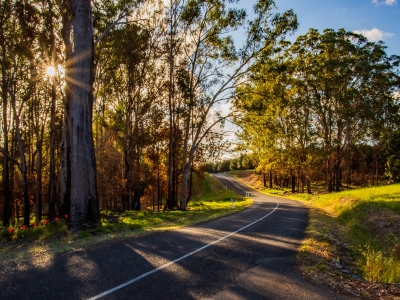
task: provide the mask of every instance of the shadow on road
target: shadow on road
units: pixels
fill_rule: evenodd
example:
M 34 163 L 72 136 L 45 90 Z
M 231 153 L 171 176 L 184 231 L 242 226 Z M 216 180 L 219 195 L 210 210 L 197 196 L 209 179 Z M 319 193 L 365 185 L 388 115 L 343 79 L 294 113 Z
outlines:
M 104 297 L 104 299 L 285 299 L 338 299 L 327 289 L 314 287 L 302 279 L 301 275 L 294 268 L 294 257 L 300 244 L 307 221 L 307 209 L 294 201 L 279 199 L 279 208 L 268 217 L 233 235 L 168 267 L 143 278 Z M 109 243 L 73 252 L 56 254 L 47 268 L 40 268 L 32 264 L 21 266 L 18 270 L 3 274 L 0 279 L 1 299 L 87 299 L 117 286 L 196 250 L 249 224 L 271 212 L 276 205 L 276 198 L 263 199 L 259 198 L 252 207 L 242 212 L 218 219 L 177 230 L 150 234 Z M 235 191 L 240 193 L 240 184 L 236 184 Z M 230 183 L 224 178 L 224 183 Z

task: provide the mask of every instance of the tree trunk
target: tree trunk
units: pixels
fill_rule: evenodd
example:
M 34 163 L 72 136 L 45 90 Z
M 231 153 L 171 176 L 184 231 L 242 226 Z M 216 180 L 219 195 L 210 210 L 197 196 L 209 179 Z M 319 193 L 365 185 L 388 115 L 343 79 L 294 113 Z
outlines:
M 263 185 L 266 189 L 267 185 L 267 181 L 266 174 L 263 170 L 262 176 L 263 174 Z
M 42 216 L 42 140 L 43 134 L 42 137 L 36 137 L 38 138 L 37 145 L 37 155 L 38 155 L 36 163 L 36 177 L 37 175 L 36 182 L 36 199 L 35 203 L 36 209 L 35 214 L 36 212 L 36 221 L 38 224 L 41 220 Z
M 157 210 L 160 211 L 161 193 L 160 173 L 160 155 L 158 145 L 157 146 Z
M 173 131 L 174 125 L 173 96 L 173 72 L 174 68 L 173 63 L 174 65 L 173 54 L 173 13 L 171 10 L 170 23 L 170 29 L 169 52 L 169 84 L 168 99 L 169 121 L 169 141 L 168 166 L 168 193 L 166 206 L 169 210 L 173 208 L 174 189 L 174 172 L 173 168 L 174 156 L 173 152 L 174 148 L 174 135 Z
M 97 189 L 95 156 L 92 132 L 92 119 L 94 62 L 93 19 L 92 21 L 91 0 L 70 0 L 72 16 L 73 38 L 74 49 L 71 64 L 71 97 L 69 105 L 68 118 L 68 130 L 70 142 L 70 157 L 69 157 L 71 177 L 71 229 L 75 230 L 79 228 L 87 221 L 98 222 L 100 218 L 98 203 Z
M 186 203 L 188 204 L 192 196 L 193 192 L 193 171 L 191 168 L 189 183 L 189 192 Z
M 140 199 L 142 194 L 143 188 L 141 184 L 138 184 L 135 188 L 134 194 L 133 197 L 133 209 L 137 211 L 140 211 L 141 207 L 140 206 Z
M 20 129 L 19 117 L 17 113 L 16 107 L 15 96 L 15 90 L 14 88 L 11 96 L 12 100 L 12 106 L 15 125 L 16 134 L 21 162 L 20 168 L 21 174 L 21 178 L 23 189 L 23 200 L 24 212 L 23 216 L 25 220 L 23 221 L 24 225 L 29 225 L 30 221 L 30 207 L 28 189 L 27 168 L 24 145 L 23 144 Z
M 189 153 L 188 161 L 182 173 L 181 193 L 181 210 L 186 210 L 187 208 L 187 199 L 188 187 L 189 177 L 191 173 L 191 169 L 196 149 L 195 145 L 194 147 L 193 145 Z
M 50 138 L 50 143 L 49 148 L 50 156 L 49 179 L 48 202 L 48 218 L 54 218 L 56 215 L 56 182 L 55 159 L 55 118 L 56 96 L 56 81 L 54 77 L 53 79 L 52 88 L 51 103 Z
M 296 191 L 296 177 L 293 173 L 291 176 L 291 187 L 292 193 L 295 193 Z
M 306 177 L 307 193 L 310 194 L 312 194 L 311 185 L 311 181 L 309 177 L 307 175 Z
M 14 160 L 10 160 L 10 187 L 10 197 L 11 215 L 13 227 L 15 224 L 15 217 L 18 210 L 15 206 L 16 204 L 17 206 L 17 201 L 15 201 L 14 188 L 14 182 L 15 166 L 15 162 Z M 13 137 L 11 141 L 11 148 L 10 150 L 11 156 L 16 156 L 16 143 L 15 134 L 12 134 Z
M 338 192 L 340 191 L 341 183 L 341 169 L 342 155 L 342 151 L 340 146 L 337 146 L 337 156 L 335 170 L 335 191 Z
M 70 214 L 71 208 L 71 181 L 70 158 L 70 136 L 68 123 L 69 115 L 69 107 L 71 99 L 72 87 L 71 80 L 65 80 L 65 89 L 64 112 L 61 142 L 60 148 L 61 156 L 60 185 L 60 203 L 59 212 L 61 215 Z M 69 0 L 63 0 L 59 9 L 63 12 L 62 17 L 62 27 L 61 31 L 65 49 L 65 59 L 68 63 L 72 61 L 72 46 L 71 35 L 72 29 L 71 18 L 71 8 L 69 4 Z M 65 70 L 65 77 L 69 79 L 71 78 L 72 68 L 68 64 Z
M 269 188 L 271 188 L 272 190 L 273 186 L 273 176 L 272 178 L 273 175 L 271 170 L 270 169 L 269 176 Z
M 333 189 L 332 182 L 331 167 L 330 160 L 329 157 L 327 161 L 326 176 L 326 187 L 327 185 L 328 192 L 332 192 Z
M 187 206 L 187 200 L 188 184 L 190 172 L 190 167 L 189 163 L 188 163 L 183 171 L 182 175 L 181 192 L 181 201 L 180 206 L 181 210 L 186 210 Z
M 55 75 L 52 79 L 51 102 L 50 128 L 50 141 L 49 150 L 50 158 L 49 175 L 49 179 L 48 200 L 47 198 L 48 206 L 48 211 L 47 218 L 54 218 L 56 215 L 56 182 L 55 159 L 55 135 L 56 131 L 55 126 L 56 100 L 56 80 Z M 50 27 L 50 38 L 52 57 L 52 62 L 55 63 L 56 59 L 55 36 L 54 34 L 53 17 L 52 1 L 48 0 Z
M 8 84 L 5 63 L 5 50 L 4 39 L 2 42 L 3 57 L 2 60 L 2 85 L 3 119 L 3 149 L 4 153 L 3 158 L 3 192 L 4 196 L 3 211 L 3 226 L 7 226 L 10 224 L 10 220 L 12 216 L 11 198 L 10 191 L 10 183 L 9 164 L 9 160 L 7 155 L 9 155 L 8 124 Z

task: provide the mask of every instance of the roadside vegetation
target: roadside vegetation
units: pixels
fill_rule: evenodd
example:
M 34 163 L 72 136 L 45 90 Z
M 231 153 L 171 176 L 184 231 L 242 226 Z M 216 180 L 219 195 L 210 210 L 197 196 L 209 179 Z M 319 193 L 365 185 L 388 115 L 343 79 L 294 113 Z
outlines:
M 243 210 L 252 204 L 252 199 L 244 198 L 229 190 L 217 179 L 207 174 L 189 203 L 187 211 L 177 210 L 153 210 L 150 206 L 147 210 L 137 211 L 101 211 L 101 224 L 86 226 L 76 232 L 70 232 L 64 219 L 47 225 L 26 229 L 16 229 L 11 233 L 6 227 L 0 227 L 0 260 L 4 266 L 13 263 L 17 263 L 39 257 L 47 257 L 49 253 L 61 252 L 78 249 L 98 243 L 143 234 L 148 232 L 168 230 L 201 222 Z M 232 210 L 231 199 L 235 199 L 235 206 Z
M 312 195 L 300 193 L 292 193 L 290 189 L 271 189 L 263 187 L 262 176 L 257 174 L 253 171 L 235 171 L 230 173 L 243 182 L 262 192 L 276 196 L 280 196 L 301 201 L 309 207 L 309 224 L 297 258 L 297 265 L 300 271 L 311 281 L 328 285 L 333 291 L 355 297 L 363 297 L 377 299 L 391 299 L 400 296 L 399 284 L 400 280 L 400 184 L 345 190 L 335 193 L 326 193 L 316 189 Z

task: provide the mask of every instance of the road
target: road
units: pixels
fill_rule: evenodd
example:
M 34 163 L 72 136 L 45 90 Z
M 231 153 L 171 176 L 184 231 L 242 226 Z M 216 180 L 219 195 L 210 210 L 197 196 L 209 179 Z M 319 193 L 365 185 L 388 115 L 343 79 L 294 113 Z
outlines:
M 48 264 L 36 265 L 32 262 L 26 264 L 17 270 L 2 274 L 0 278 L 0 299 L 292 299 L 349 299 L 333 294 L 328 288 L 315 286 L 302 279 L 301 275 L 294 267 L 294 258 L 300 244 L 307 221 L 307 209 L 298 202 L 267 196 L 251 190 L 231 177 L 220 174 L 216 176 L 229 187 L 241 194 L 249 192 L 254 201 L 254 205 L 244 211 L 221 218 L 175 230 L 155 233 L 91 247 L 73 252 L 56 254 Z

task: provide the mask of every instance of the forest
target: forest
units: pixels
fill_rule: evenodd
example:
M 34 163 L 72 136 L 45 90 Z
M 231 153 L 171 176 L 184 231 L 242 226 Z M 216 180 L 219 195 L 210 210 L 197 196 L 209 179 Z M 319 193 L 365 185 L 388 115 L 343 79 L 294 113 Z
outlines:
M 201 177 L 211 163 L 217 162 L 229 145 L 224 138 L 224 123 L 230 120 L 239 126 L 237 151 L 247 153 L 233 168 L 253 167 L 267 178 L 271 186 L 290 182 L 293 190 L 298 186 L 311 192 L 311 183 L 321 183 L 330 191 L 338 191 L 342 185 L 365 178 L 378 185 L 378 179 L 396 182 L 400 181 L 399 80 L 399 56 L 387 56 L 383 43 L 369 42 L 365 37 L 343 30 L 326 30 L 322 33 L 312 29 L 292 43 L 286 40 L 298 27 L 295 11 L 291 10 L 279 13 L 273 0 L 258 0 L 250 19 L 237 0 L 2 0 L 0 4 L 1 133 L 0 142 L 1 177 L 0 216 L 4 226 L 18 223 L 29 224 L 32 216 L 38 221 L 69 215 L 71 229 L 76 230 L 87 222 L 98 222 L 101 210 L 141 210 L 151 206 L 158 210 L 186 209 L 192 195 L 193 178 Z M 238 45 L 230 34 L 234 31 L 243 32 L 243 43 Z M 231 101 L 233 109 L 225 115 L 221 109 L 221 105 Z

